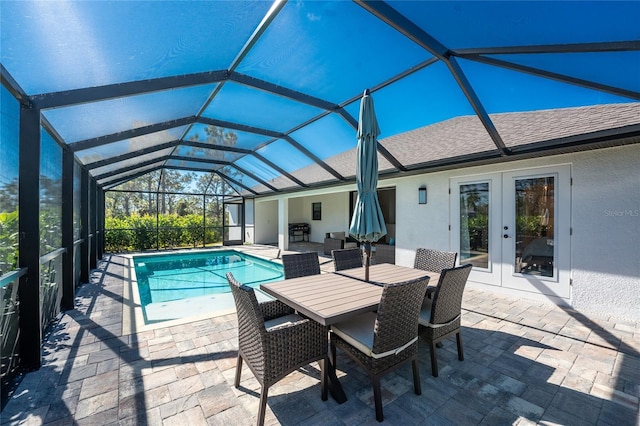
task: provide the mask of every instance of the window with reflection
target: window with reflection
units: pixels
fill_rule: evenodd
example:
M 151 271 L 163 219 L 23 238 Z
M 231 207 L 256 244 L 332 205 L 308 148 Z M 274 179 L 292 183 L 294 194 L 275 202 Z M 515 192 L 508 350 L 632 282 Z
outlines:
M 487 269 L 489 265 L 489 193 L 490 189 L 488 181 L 478 183 L 461 184 L 459 189 L 460 197 L 460 263 L 470 263 L 479 268 Z
M 543 177 L 516 179 L 515 183 L 516 217 L 516 235 L 515 271 L 523 274 L 550 277 L 554 276 L 555 204 L 555 179 L 553 175 Z
M 49 133 L 41 128 L 40 167 L 39 189 L 40 199 L 39 211 L 40 253 L 41 258 L 40 271 L 40 300 L 41 326 L 43 330 L 47 325 L 60 311 L 62 270 L 62 262 L 63 256 L 59 254 L 43 261 L 43 256 L 53 252 L 62 247 L 62 170 L 63 154 L 62 149 Z
M 40 220 L 40 256 L 44 255 L 62 247 L 62 231 L 61 227 L 62 211 L 62 149 L 47 131 L 41 130 L 40 180 L 40 210 L 39 214 Z
M 2 135 L 0 139 L 0 185 L 0 275 L 17 268 L 19 219 L 18 212 L 19 166 L 19 139 L 18 135 L 19 113 L 19 104 L 11 94 L 2 86 L 0 95 L 1 108 L 0 112 L 1 122 L 0 130 Z

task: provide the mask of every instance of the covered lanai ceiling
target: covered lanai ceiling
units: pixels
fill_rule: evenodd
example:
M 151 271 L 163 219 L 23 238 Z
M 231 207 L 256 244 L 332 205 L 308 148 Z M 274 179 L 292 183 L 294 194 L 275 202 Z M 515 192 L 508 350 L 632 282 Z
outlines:
M 70 150 L 106 190 L 148 172 L 161 169 L 214 172 L 224 178 L 242 195 L 255 196 L 347 182 L 355 176 L 355 147 L 359 100 L 364 89 L 371 88 L 382 133 L 379 142 L 380 173 L 385 176 L 557 152 L 640 142 L 640 1 L 563 2 L 311 1 L 268 2 L 222 1 L 1 1 L 1 80 L 23 105 L 41 109 L 43 127 Z

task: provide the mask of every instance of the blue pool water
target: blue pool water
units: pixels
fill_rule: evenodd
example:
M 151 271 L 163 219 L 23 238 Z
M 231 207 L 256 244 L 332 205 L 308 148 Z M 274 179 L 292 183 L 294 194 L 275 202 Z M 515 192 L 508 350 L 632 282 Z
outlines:
M 231 272 L 239 282 L 252 287 L 257 287 L 262 283 L 284 279 L 282 265 L 232 250 L 216 250 L 196 253 L 179 253 L 145 256 L 135 256 L 133 259 L 141 303 L 145 314 L 145 322 L 183 317 L 202 309 L 201 304 L 213 305 L 214 300 L 231 300 L 225 294 L 230 295 L 230 289 L 226 277 L 226 272 Z M 184 309 L 188 312 L 176 312 Z M 215 306 L 209 306 L 212 310 Z

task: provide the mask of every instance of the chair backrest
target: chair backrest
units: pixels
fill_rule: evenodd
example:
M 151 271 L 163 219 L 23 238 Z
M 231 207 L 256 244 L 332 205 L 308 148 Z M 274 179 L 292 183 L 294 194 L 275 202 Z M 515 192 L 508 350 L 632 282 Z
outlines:
M 331 233 L 326 233 L 326 238 L 330 238 L 337 239 L 345 241 L 347 236 L 345 232 L 329 232 Z
M 400 348 L 418 337 L 418 321 L 421 305 L 424 299 L 429 279 L 417 279 L 395 284 L 385 284 L 378 309 L 372 350 L 375 354 L 380 354 Z
M 231 272 L 227 272 L 226 276 L 234 298 L 236 306 L 238 325 L 238 348 L 243 357 L 260 382 L 264 381 L 264 376 L 266 368 L 264 337 L 266 330 L 264 324 L 264 318 L 256 297 L 254 289 L 242 284 L 235 279 Z
M 226 275 L 235 302 L 238 320 L 238 333 L 242 342 L 242 335 L 253 335 L 258 336 L 260 331 L 264 331 L 264 318 L 256 297 L 254 289 L 242 284 L 235 279 L 230 271 Z
M 439 281 L 435 293 L 431 310 L 430 324 L 443 324 L 451 321 L 461 314 L 461 307 L 463 294 L 466 283 L 472 268 L 472 264 L 466 264 L 456 268 L 444 269 L 441 273 Z
M 317 252 L 306 252 L 304 253 L 282 255 L 282 260 L 284 271 L 284 277 L 287 279 L 305 276 L 320 274 L 320 268 L 318 254 Z
M 416 255 L 414 264 L 414 268 L 424 270 L 436 272 L 440 273 L 443 269 L 454 268 L 457 257 L 457 253 L 423 248 L 418 248 L 416 251 Z
M 362 252 L 360 248 L 348 248 L 350 249 L 332 250 L 332 254 L 335 270 L 336 271 L 360 267 L 364 266 L 363 265 L 363 261 Z

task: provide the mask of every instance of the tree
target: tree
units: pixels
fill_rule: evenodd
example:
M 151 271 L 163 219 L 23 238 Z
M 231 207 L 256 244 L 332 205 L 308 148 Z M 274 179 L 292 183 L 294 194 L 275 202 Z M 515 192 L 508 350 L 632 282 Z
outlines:
M 162 214 L 175 213 L 174 206 L 176 199 L 176 194 L 171 193 L 185 191 L 194 179 L 194 173 L 185 173 L 175 170 L 163 170 L 160 181 L 159 193 L 160 195 L 160 203 L 159 210 Z
M 205 143 L 210 144 L 212 148 L 190 147 L 189 155 L 221 162 L 225 162 L 229 160 L 228 156 L 229 152 L 222 149 L 216 149 L 216 147 L 236 147 L 238 138 L 236 133 L 227 129 L 222 128 L 212 125 L 208 125 L 205 129 L 206 138 Z M 216 174 L 212 174 L 214 175 L 205 188 L 205 192 L 209 194 L 224 194 L 225 182 Z M 226 174 L 238 181 L 242 181 L 242 176 L 231 167 L 227 166 L 224 167 Z M 197 135 L 193 138 L 197 141 L 199 138 Z
M 133 246 L 139 249 L 158 243 L 162 245 L 169 244 L 174 245 L 176 237 L 160 238 L 151 226 L 150 221 L 156 221 L 156 213 L 160 214 L 161 223 L 169 226 L 171 219 L 163 216 L 174 215 L 181 220 L 175 220 L 175 225 L 183 219 L 189 229 L 189 244 L 204 242 L 206 232 L 212 235 L 221 234 L 224 195 L 237 194 L 216 172 L 194 173 L 165 169 L 161 171 L 154 171 L 124 183 L 106 193 L 106 217 L 132 218 L 127 223 L 132 229 Z M 205 141 L 212 148 L 190 147 L 186 155 L 209 160 L 213 163 L 227 162 L 238 154 L 219 149 L 219 147 L 236 147 L 238 138 L 235 132 L 215 126 L 207 126 L 204 130 Z M 221 167 L 234 179 L 241 181 L 242 175 L 229 165 Z M 182 193 L 193 191 L 206 195 L 196 197 Z M 126 235 L 122 234 L 121 240 L 126 240 Z
M 16 177 L 8 182 L 3 184 L 0 188 L 0 212 L 4 211 L 9 212 L 17 210 L 18 206 L 18 195 L 19 191 L 18 182 L 18 178 Z
M 62 247 L 62 233 L 61 229 L 62 211 L 62 178 L 54 178 L 44 175 L 40 175 L 40 207 L 39 211 L 40 235 L 40 253 L 45 254 Z

